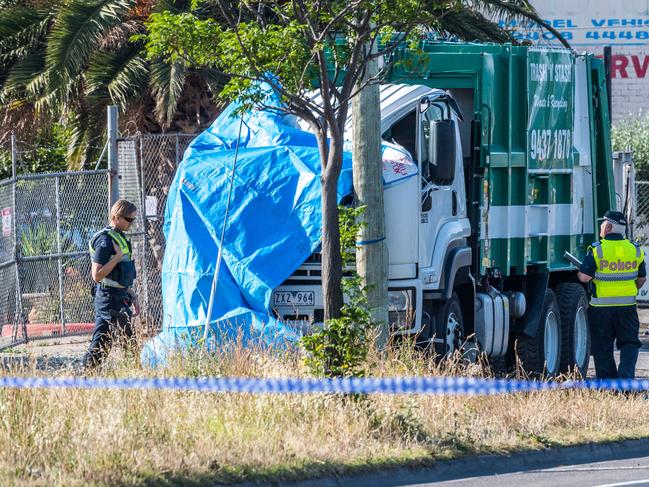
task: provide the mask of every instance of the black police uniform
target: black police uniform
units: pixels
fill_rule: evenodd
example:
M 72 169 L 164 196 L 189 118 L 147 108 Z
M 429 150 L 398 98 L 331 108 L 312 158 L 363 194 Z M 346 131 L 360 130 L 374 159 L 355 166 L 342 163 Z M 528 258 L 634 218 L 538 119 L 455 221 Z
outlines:
M 114 338 L 119 335 L 124 335 L 127 345 L 132 344 L 135 336 L 130 318 L 132 314 L 131 308 L 132 298 L 128 292 L 128 288 L 136 277 L 134 264 L 132 260 L 132 245 L 121 232 L 117 232 L 127 243 L 131 257 L 131 261 L 127 263 L 121 261 L 107 277 L 125 287 L 120 288 L 108 286 L 102 283 L 96 284 L 94 302 L 96 321 L 91 342 L 83 361 L 85 367 L 92 367 L 100 364 L 108 354 Z M 93 250 L 92 261 L 99 264 L 104 265 L 116 254 L 114 247 L 114 241 L 107 232 L 113 228 L 107 227 L 93 237 L 90 243 Z
M 591 338 L 591 352 L 595 361 L 596 375 L 598 379 L 616 378 L 634 378 L 638 354 L 641 343 L 638 337 L 639 329 L 639 322 L 636 305 L 626 306 L 589 306 L 588 316 Z M 598 269 L 592 251 L 589 251 L 583 261 L 580 272 L 593 277 Z M 627 224 L 621 212 L 607 212 L 605 218 L 620 224 Z M 605 236 L 605 240 L 625 240 L 624 236 L 620 234 L 610 233 Z M 646 277 L 646 267 L 643 261 L 638 268 L 638 278 Z M 617 368 L 614 358 L 614 342 L 620 352 L 620 362 Z M 590 282 L 591 297 L 597 297 L 596 283 Z M 595 242 L 592 247 L 600 244 Z

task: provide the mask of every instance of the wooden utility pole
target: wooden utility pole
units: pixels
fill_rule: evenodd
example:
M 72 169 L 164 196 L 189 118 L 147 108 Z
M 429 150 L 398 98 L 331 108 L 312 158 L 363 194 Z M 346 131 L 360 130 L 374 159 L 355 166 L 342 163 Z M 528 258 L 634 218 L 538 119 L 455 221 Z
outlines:
M 387 287 L 388 254 L 385 235 L 381 142 L 380 111 L 380 94 L 378 84 L 369 84 L 359 94 L 352 99 L 353 176 L 354 192 L 356 206 L 367 206 L 360 218 L 362 223 L 357 237 L 356 260 L 357 271 L 366 287 L 369 306 L 373 320 L 380 324 L 379 347 L 383 347 L 387 341 L 388 333 Z M 377 75 L 377 61 L 369 61 L 364 76 L 359 83 Z

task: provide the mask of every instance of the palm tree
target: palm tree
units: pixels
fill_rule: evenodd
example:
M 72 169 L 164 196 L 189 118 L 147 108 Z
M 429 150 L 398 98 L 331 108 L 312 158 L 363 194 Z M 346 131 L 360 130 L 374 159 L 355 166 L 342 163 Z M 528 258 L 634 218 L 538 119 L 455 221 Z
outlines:
M 123 127 L 148 132 L 193 130 L 208 122 L 215 114 L 215 106 L 205 94 L 220 89 L 220 79 L 208 70 L 190 70 L 179 64 L 169 64 L 158 61 L 148 61 L 144 58 L 142 42 L 132 40 L 133 36 L 145 32 L 144 22 L 152 12 L 163 10 L 181 11 L 189 8 L 190 0 L 0 0 L 0 103 L 6 108 L 0 121 L 0 131 L 9 129 L 31 131 L 34 124 L 46 124 L 52 120 L 64 120 L 70 131 L 69 166 L 84 167 L 96 151 L 105 128 L 105 106 L 116 103 L 122 111 Z
M 503 30 L 497 23 L 502 20 L 507 22 L 512 20 L 525 21 L 541 29 L 545 29 L 552 33 L 565 48 L 570 48 L 569 44 L 556 29 L 545 23 L 538 15 L 535 9 L 528 0 L 463 0 L 464 7 L 450 12 L 440 19 L 440 31 L 467 40 L 472 40 L 498 42 L 516 42 L 509 31 Z
M 10 129 L 32 134 L 34 127 L 47 127 L 52 120 L 61 121 L 71 130 L 67 164 L 72 167 L 85 167 L 100 148 L 105 126 L 105 106 L 116 103 L 122 111 L 122 129 L 141 132 L 180 131 L 195 131 L 206 124 L 219 112 L 210 95 L 220 89 L 224 81 L 214 71 L 207 69 L 190 69 L 180 63 L 166 63 L 160 60 L 145 59 L 143 42 L 132 37 L 146 32 L 144 23 L 151 13 L 164 10 L 180 12 L 191 9 L 191 0 L 0 0 L 0 106 L 0 137 Z M 441 16 L 436 30 L 442 35 L 451 35 L 460 39 L 502 42 L 513 42 L 510 34 L 497 26 L 497 20 L 516 18 L 542 23 L 527 0 L 465 0 L 462 8 L 451 10 Z M 206 3 L 197 14 L 218 19 L 218 13 Z

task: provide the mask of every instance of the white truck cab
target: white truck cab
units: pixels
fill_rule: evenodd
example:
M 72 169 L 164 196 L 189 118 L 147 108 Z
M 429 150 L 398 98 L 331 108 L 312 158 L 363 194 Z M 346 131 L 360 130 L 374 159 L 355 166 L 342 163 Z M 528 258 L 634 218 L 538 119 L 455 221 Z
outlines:
M 418 164 L 418 175 L 384 188 L 385 228 L 389 257 L 389 320 L 394 333 L 406 335 L 420 335 L 425 327 L 427 332 L 423 340 L 434 340 L 440 344 L 439 351 L 452 351 L 459 347 L 459 340 L 464 338 L 461 319 L 451 313 L 447 320 L 449 330 L 444 330 L 444 337 L 437 330 L 431 334 L 429 328 L 433 326 L 431 312 L 423 309 L 424 301 L 441 299 L 447 283 L 449 258 L 454 267 L 467 266 L 471 263 L 471 250 L 467 243 L 471 228 L 467 215 L 466 188 L 460 127 L 463 122 L 457 105 L 450 93 L 422 85 L 388 84 L 380 87 L 382 139 L 398 144 L 409 152 Z M 277 316 L 305 329 L 314 324 L 319 325 L 323 322 L 323 309 L 319 259 L 319 254 L 315 254 L 274 292 L 272 306 Z M 351 132 L 351 113 L 346 126 L 348 137 Z

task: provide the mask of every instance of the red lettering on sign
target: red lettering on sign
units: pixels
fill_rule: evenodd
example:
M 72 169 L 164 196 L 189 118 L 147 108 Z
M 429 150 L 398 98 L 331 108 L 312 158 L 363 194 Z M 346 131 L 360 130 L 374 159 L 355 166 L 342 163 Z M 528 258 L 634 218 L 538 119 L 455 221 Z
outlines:
M 643 56 L 642 67 L 640 64 L 639 56 L 633 55 L 631 57 L 635 72 L 637 78 L 644 78 L 649 67 L 649 56 Z
M 612 65 L 611 74 L 612 78 L 618 77 L 618 70 L 621 78 L 629 78 L 626 70 L 629 62 L 627 57 L 622 55 L 611 55 Z
M 407 169 L 405 164 L 395 161 L 391 161 L 392 165 L 392 168 L 395 174 L 406 176 L 407 174 Z

